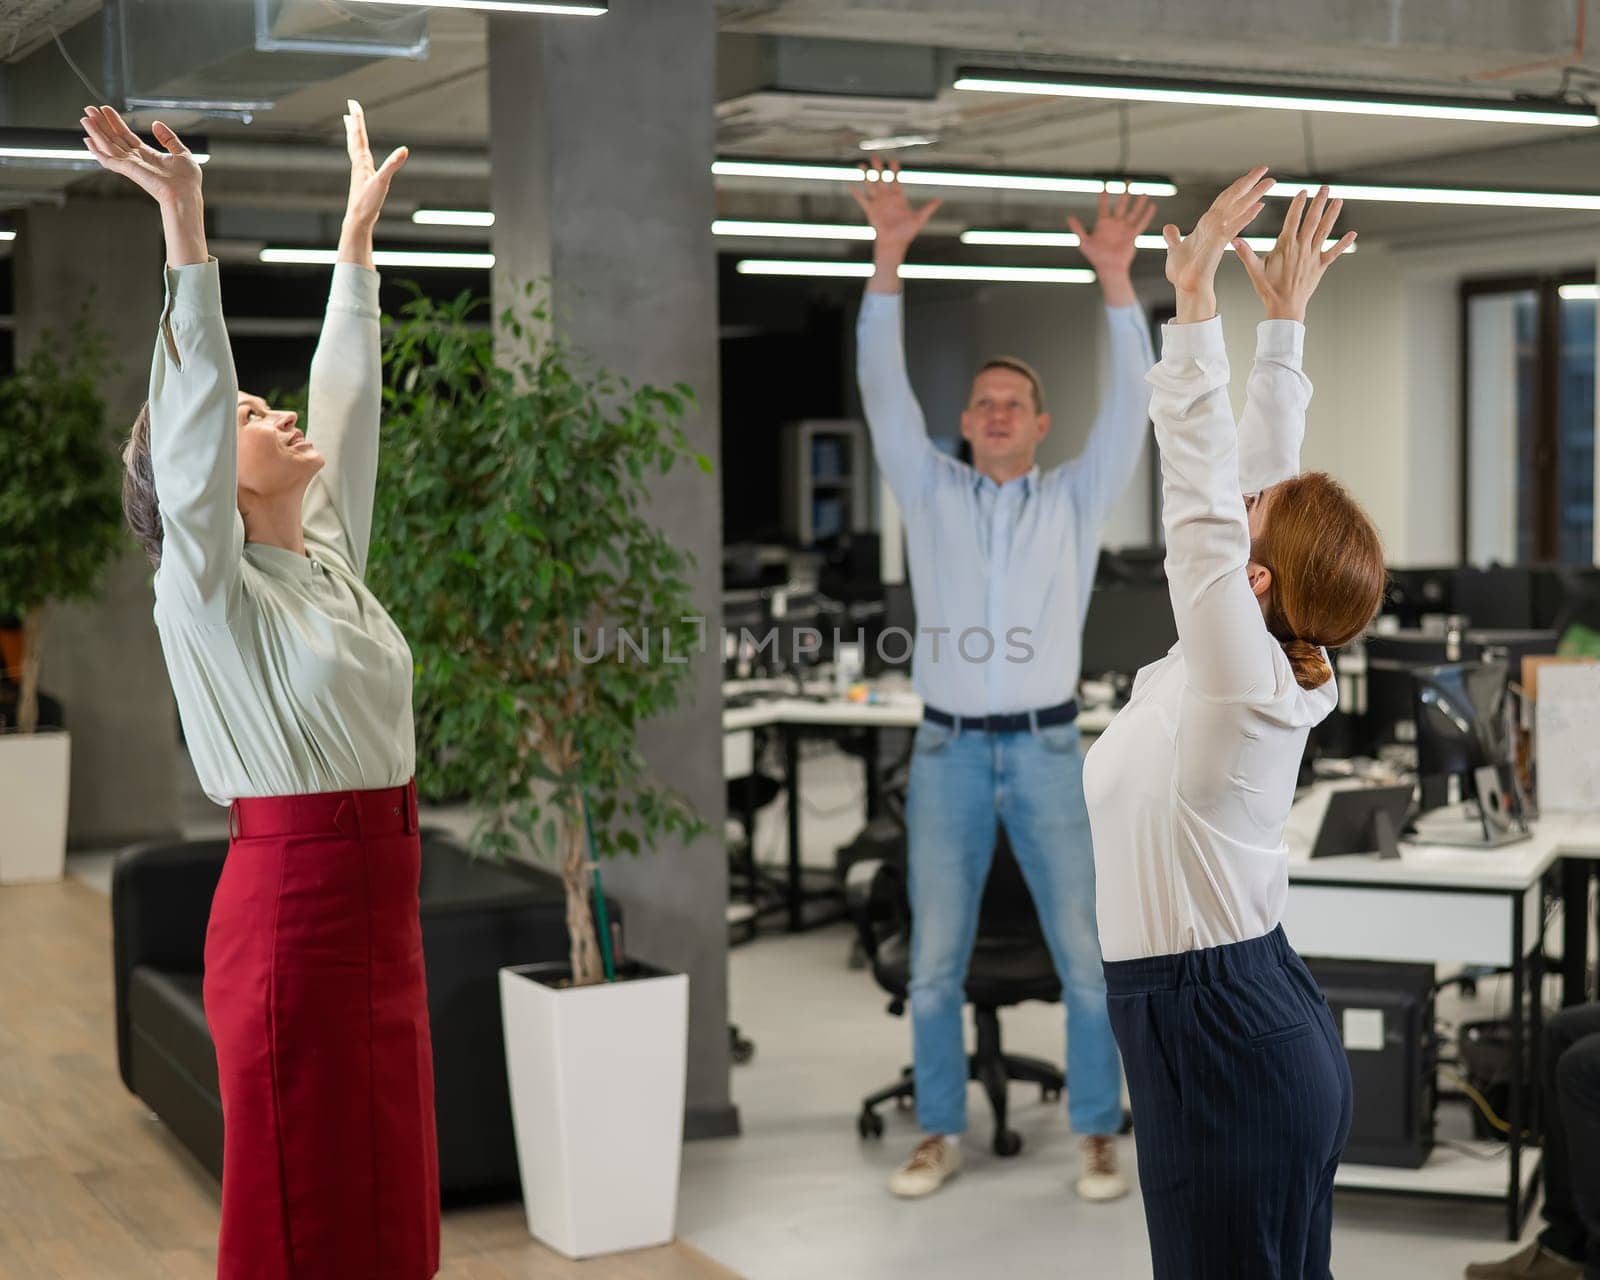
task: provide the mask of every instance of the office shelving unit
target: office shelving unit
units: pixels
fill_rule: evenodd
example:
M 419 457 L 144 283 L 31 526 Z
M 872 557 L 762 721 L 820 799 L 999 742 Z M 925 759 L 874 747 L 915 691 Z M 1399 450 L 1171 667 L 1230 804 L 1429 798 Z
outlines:
M 866 427 L 860 420 L 828 420 L 817 419 L 792 422 L 784 428 L 783 453 L 782 518 L 785 534 L 803 548 L 842 534 L 869 531 L 873 526 L 871 503 L 872 457 Z

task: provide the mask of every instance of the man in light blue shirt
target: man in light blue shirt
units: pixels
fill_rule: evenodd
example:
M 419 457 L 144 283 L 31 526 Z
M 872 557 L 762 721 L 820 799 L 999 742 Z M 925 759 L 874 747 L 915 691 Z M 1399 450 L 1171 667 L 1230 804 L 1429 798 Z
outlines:
M 911 984 L 917 1113 L 925 1138 L 889 1185 L 898 1196 L 928 1195 L 959 1169 L 968 1072 L 961 1020 L 965 978 L 999 821 L 1003 823 L 1033 898 L 1062 985 L 1067 1017 L 1068 1113 L 1084 1150 L 1077 1190 L 1087 1200 L 1111 1200 L 1126 1193 L 1113 1138 L 1121 1123 L 1119 1061 L 1109 1022 L 1096 925 L 1093 860 L 1076 717 L 1082 631 L 1105 519 L 1130 480 L 1145 436 L 1153 349 L 1129 279 L 1136 238 L 1155 213 L 1147 199 L 1102 201 L 1093 232 L 1069 218 L 1106 301 L 1110 341 L 1109 379 L 1085 448 L 1077 458 L 1041 474 L 1034 456 L 1051 423 L 1037 375 L 1019 359 L 996 357 L 978 371 L 960 425 L 973 465 L 952 460 L 932 445 L 904 363 L 899 265 L 938 202 L 911 209 L 894 167 L 875 163 L 870 180 L 851 190 L 875 231 L 874 268 L 858 321 L 858 379 L 878 463 L 903 512 L 917 622 L 912 679 L 927 708 L 915 742 L 908 808 L 913 929 Z

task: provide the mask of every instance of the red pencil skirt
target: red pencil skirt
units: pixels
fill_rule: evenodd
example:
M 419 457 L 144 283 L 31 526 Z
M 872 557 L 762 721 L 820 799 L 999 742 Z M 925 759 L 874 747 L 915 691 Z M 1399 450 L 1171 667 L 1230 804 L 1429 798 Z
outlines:
M 420 851 L 414 783 L 401 788 L 238 800 L 230 811 L 231 844 L 213 902 L 205 946 L 204 1008 L 216 1047 L 225 1133 L 218 1280 L 428 1280 L 439 1266 L 439 1199 L 432 1060 L 419 915 Z

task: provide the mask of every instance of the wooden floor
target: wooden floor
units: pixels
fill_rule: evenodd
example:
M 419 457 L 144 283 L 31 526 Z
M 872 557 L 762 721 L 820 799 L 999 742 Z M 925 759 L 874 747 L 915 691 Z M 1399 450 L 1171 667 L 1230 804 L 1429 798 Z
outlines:
M 219 1188 L 123 1085 L 116 1070 L 108 898 L 70 878 L 57 885 L 0 887 L 0 1280 L 213 1280 Z M 563 1259 L 531 1241 L 519 1203 L 445 1215 L 440 1277 L 451 1280 L 737 1280 L 734 1274 L 684 1245 L 580 1263 Z

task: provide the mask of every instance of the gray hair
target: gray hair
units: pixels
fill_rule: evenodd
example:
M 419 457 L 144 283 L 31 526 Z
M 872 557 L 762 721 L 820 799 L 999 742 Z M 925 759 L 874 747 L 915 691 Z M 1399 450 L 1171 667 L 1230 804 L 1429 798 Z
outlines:
M 150 408 L 147 400 L 141 407 L 122 453 L 124 468 L 122 500 L 125 519 L 132 534 L 155 568 L 160 567 L 163 545 L 163 531 L 154 478 L 150 442 Z

